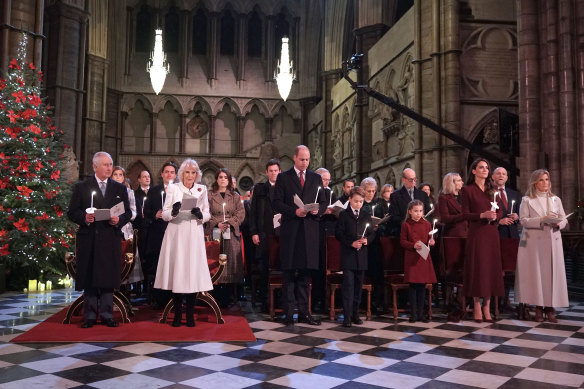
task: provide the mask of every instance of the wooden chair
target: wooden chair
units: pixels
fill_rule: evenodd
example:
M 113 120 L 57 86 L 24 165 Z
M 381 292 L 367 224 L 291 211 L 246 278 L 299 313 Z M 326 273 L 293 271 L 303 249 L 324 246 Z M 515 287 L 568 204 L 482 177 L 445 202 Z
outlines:
M 463 288 L 463 276 L 465 256 L 465 250 L 466 238 L 454 237 L 441 237 L 441 257 L 445 290 L 445 306 L 448 307 L 453 293 L 453 288 L 457 287 L 457 297 L 463 312 L 463 317 L 466 310 L 466 299 Z
M 132 305 L 127 297 L 117 289 L 115 289 L 113 295 L 113 300 L 114 306 L 120 311 L 122 323 L 130 323 L 129 316 L 133 316 Z M 123 260 L 122 264 L 121 277 L 122 282 L 128 278 L 134 267 L 134 262 L 137 246 L 137 230 L 134 230 L 134 235 L 130 244 L 131 248 L 131 252 L 127 252 L 122 256 Z M 84 300 L 84 294 L 81 294 L 69 307 L 67 311 L 66 316 L 62 323 L 65 324 L 70 324 L 73 316 L 80 314 Z M 68 252 L 65 256 L 65 260 L 67 271 L 71 278 L 76 279 L 77 262 L 78 258 L 75 252 Z
M 380 238 L 385 284 L 390 287 L 386 289 L 388 292 L 391 287 L 392 294 L 393 317 L 396 322 L 399 312 L 403 312 L 407 310 L 398 307 L 397 298 L 397 291 L 409 288 L 409 283 L 404 282 L 404 264 L 403 249 L 399 242 L 399 238 L 385 236 Z M 428 291 L 428 315 L 431 320 L 432 316 L 432 284 L 425 284 Z
M 207 241 L 205 244 L 207 258 L 207 262 L 212 282 L 215 285 L 221 276 L 224 270 L 227 261 L 220 258 L 221 248 L 221 241 Z M 223 319 L 221 310 L 212 295 L 207 291 L 196 293 L 195 306 L 199 300 L 211 308 L 215 315 L 217 324 L 224 324 L 225 320 Z M 158 321 L 161 323 L 165 323 L 170 312 L 174 310 L 174 300 L 171 298 L 164 308 L 161 319 Z
M 500 238 L 500 245 L 502 265 L 502 269 L 504 273 L 505 287 L 505 294 L 503 302 L 503 306 L 509 306 L 509 292 L 514 283 L 519 243 L 519 238 Z M 496 308 L 495 315 L 499 316 L 499 304 L 496 304 Z M 517 312 L 521 312 L 521 307 L 518 307 L 519 311 Z
M 326 245 L 326 279 L 327 293 L 330 297 L 329 310 L 329 317 L 331 321 L 334 321 L 336 312 L 341 312 L 343 308 L 335 308 L 335 292 L 341 287 L 343 279 L 343 275 L 338 273 L 341 272 L 340 253 L 340 243 L 335 236 L 327 236 Z M 365 278 L 362 288 L 367 292 L 367 297 L 366 316 L 367 320 L 371 320 L 371 299 L 372 285 L 369 279 Z
M 269 312 L 271 320 L 275 320 L 276 313 L 283 313 L 283 308 L 275 308 L 275 290 L 283 288 L 283 275 L 280 263 L 280 242 L 278 236 L 272 236 L 268 242 L 268 281 L 269 303 Z M 309 298 L 308 305 L 309 313 L 311 313 L 311 297 L 312 283 L 309 284 Z

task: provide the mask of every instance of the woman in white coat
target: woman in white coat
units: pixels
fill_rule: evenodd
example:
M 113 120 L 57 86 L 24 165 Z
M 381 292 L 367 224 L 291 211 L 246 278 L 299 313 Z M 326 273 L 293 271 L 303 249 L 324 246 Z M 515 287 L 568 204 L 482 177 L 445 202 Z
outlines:
M 551 184 L 550 175 L 547 170 L 540 169 L 533 172 L 530 179 L 528 191 L 522 201 L 519 214 L 520 222 L 523 227 L 518 253 L 515 288 L 515 298 L 517 302 L 536 306 L 536 313 L 535 320 L 541 323 L 544 319 L 544 314 L 550 322 L 557 323 L 554 307 L 565 307 L 569 305 L 561 234 L 560 230 L 566 226 L 565 213 L 560 198 L 551 193 Z
M 173 295 L 175 314 L 172 326 L 177 327 L 181 325 L 183 294 L 186 299 L 186 322 L 189 327 L 195 326 L 194 313 L 195 293 L 214 289 L 212 283 L 207 263 L 203 225 L 210 217 L 206 185 L 200 185 L 201 173 L 196 161 L 187 158 L 181 165 L 178 173 L 179 183 L 168 186 L 162 214 L 162 219 L 169 222 L 163 239 L 154 286 L 156 288 L 173 291 Z M 194 207 L 187 209 L 181 209 L 181 204 L 187 196 L 197 199 Z

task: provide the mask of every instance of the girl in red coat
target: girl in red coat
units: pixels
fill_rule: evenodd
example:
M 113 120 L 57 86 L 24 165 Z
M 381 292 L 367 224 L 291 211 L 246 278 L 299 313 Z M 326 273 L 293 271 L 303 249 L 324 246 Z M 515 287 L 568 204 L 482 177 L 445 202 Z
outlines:
M 434 239 L 429 234 L 432 229 L 431 224 L 423 218 L 424 204 L 418 200 L 414 200 L 409 203 L 406 218 L 402 225 L 400 237 L 400 244 L 405 249 L 404 264 L 404 281 L 409 283 L 409 297 L 411 309 L 411 313 L 409 321 L 413 323 L 417 320 L 427 323 L 430 320 L 424 315 L 425 285 L 429 283 L 436 283 L 437 281 L 430 254 L 425 260 L 416 250 L 422 247 L 422 243 L 429 246 L 434 246 Z

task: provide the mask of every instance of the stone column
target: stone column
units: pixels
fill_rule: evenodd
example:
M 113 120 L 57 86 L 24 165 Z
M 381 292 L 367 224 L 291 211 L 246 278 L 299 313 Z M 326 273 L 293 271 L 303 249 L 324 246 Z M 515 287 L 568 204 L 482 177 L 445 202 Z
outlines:
M 240 82 L 245 79 L 245 67 L 246 59 L 248 30 L 247 29 L 247 19 L 246 14 L 238 14 L 237 17 L 238 34 L 237 51 L 237 60 L 236 81 Z
M 389 28 L 383 24 L 378 24 L 359 28 L 354 31 L 356 39 L 356 49 L 358 53 L 364 53 L 363 60 L 361 69 L 358 73 L 357 83 L 361 85 L 368 82 L 370 76 L 368 69 L 369 69 L 367 52 L 381 37 Z M 356 150 L 365 150 L 371 148 L 372 144 L 372 129 L 371 120 L 368 116 L 368 106 L 369 98 L 363 91 L 359 90 L 357 94 L 357 100 L 355 109 L 357 110 L 355 127 L 357 132 L 356 141 Z M 371 153 L 363 152 L 359 152 L 356 158 L 356 166 L 357 180 L 359 181 L 366 177 L 371 168 Z
M 277 54 L 274 53 L 274 49 L 275 31 L 274 21 L 275 17 L 272 15 L 267 16 L 267 26 L 266 53 L 266 73 L 265 77 L 266 81 L 271 81 L 274 79 L 275 63 L 275 59 L 274 59 Z
M 521 172 L 519 186 L 526 189 L 530 173 L 539 167 L 539 152 L 541 144 L 540 97 L 539 37 L 538 8 L 539 0 L 519 0 L 518 43 L 519 69 L 519 124 L 520 156 L 518 163 Z
M 156 139 L 157 125 L 157 121 L 158 113 L 156 112 L 152 112 L 151 118 L 152 122 L 151 126 L 150 143 L 150 153 L 155 153 L 157 150 L 155 146 L 156 144 Z
M 187 118 L 188 118 L 187 114 L 180 114 L 180 126 L 179 153 L 184 155 L 185 151 L 186 138 Z
M 208 153 L 212 155 L 215 151 L 215 142 L 214 140 L 216 116 L 214 115 L 210 115 L 209 117 L 210 121 L 209 126 L 209 133 L 208 131 L 209 136 L 209 140 Z
M 447 0 L 444 4 L 444 38 L 443 45 L 444 55 L 443 59 L 444 69 L 444 83 L 443 87 L 445 108 L 443 121 L 442 125 L 448 130 L 460 135 L 461 133 L 460 118 L 460 99 L 461 81 L 460 58 L 461 53 L 460 42 L 460 33 L 459 2 L 455 0 Z M 441 179 L 444 173 L 455 171 L 460 171 L 465 164 L 462 159 L 463 154 L 463 148 L 441 137 L 443 147 L 443 151 L 440 159 L 444 161 L 442 168 L 433 178 L 434 187 L 437 188 L 441 186 Z
M 557 27 L 559 32 L 558 41 L 560 52 L 558 63 L 559 67 L 559 110 L 560 125 L 559 136 L 556 141 L 561 152 L 561 178 L 560 182 L 562 201 L 569 213 L 574 210 L 576 202 L 576 190 L 578 182 L 576 153 L 577 149 L 575 140 L 584 136 L 584 131 L 578 132 L 576 112 L 577 96 L 575 88 L 576 76 L 574 66 L 575 53 L 584 51 L 583 46 L 577 47 L 573 38 L 575 30 L 573 12 L 575 3 L 571 0 L 559 0 Z M 584 5 L 584 1 L 579 1 L 580 6 Z
M 189 40 L 190 28 L 190 12 L 183 10 L 180 14 L 180 20 L 181 20 L 179 32 L 180 39 L 179 40 L 179 56 L 181 64 L 180 74 L 179 78 L 182 86 L 184 86 L 184 81 L 189 77 L 188 72 L 189 67 L 190 49 L 189 45 L 190 39 Z
M 541 96 L 544 106 L 540 115 L 543 125 L 541 131 L 543 139 L 543 144 L 548 145 L 542 149 L 547 155 L 547 163 L 545 167 L 549 169 L 552 177 L 560 177 L 557 175 L 561 170 L 561 160 L 558 140 L 560 131 L 559 102 L 558 55 L 558 37 L 557 32 L 558 14 L 557 1 L 546 0 L 545 4 L 541 1 L 542 11 L 540 20 L 543 20 L 540 30 L 540 35 L 542 39 L 539 51 L 543 54 L 541 64 L 543 75 L 542 81 L 544 86 Z
M 322 131 L 323 141 L 322 146 L 323 154 L 323 165 L 326 166 L 334 167 L 335 162 L 333 158 L 335 145 L 332 142 L 332 133 L 334 130 L 332 127 L 332 106 L 331 91 L 334 86 L 340 80 L 342 73 L 340 69 L 327 71 L 322 73 L 322 92 L 324 104 L 323 105 L 323 120 Z M 335 177 L 335 179 L 341 179 L 341 177 Z M 342 164 L 342 161 L 337 161 L 341 164 Z M 334 171 L 331 168 L 331 173 Z
M 86 35 L 89 14 L 83 9 L 61 2 L 56 2 L 45 9 L 46 20 L 45 27 L 45 34 L 47 38 L 47 44 L 45 52 L 46 76 L 46 89 L 50 104 L 54 107 L 54 124 L 65 132 L 64 139 L 67 144 L 71 146 L 80 164 L 79 168 L 81 174 L 90 172 L 92 167 L 91 158 L 91 150 L 86 149 L 86 135 L 82 130 L 82 125 L 85 81 Z
M 218 40 L 219 28 L 218 24 L 219 13 L 215 12 L 211 12 L 209 15 L 210 25 L 210 34 L 208 42 L 209 46 L 209 67 L 208 76 L 210 85 L 213 86 L 214 82 L 217 78 L 217 65 L 219 53 L 219 44 Z
M 238 125 L 237 132 L 237 147 L 236 151 L 238 155 L 243 153 L 243 144 L 244 132 L 245 118 L 244 116 L 241 116 L 237 117 L 237 127 Z
M 578 199 L 584 199 L 584 136 L 582 136 L 582 128 L 584 128 L 584 50 L 579 49 L 574 57 L 577 68 L 576 82 L 577 90 L 577 110 L 576 114 L 578 119 L 576 130 L 581 135 L 577 137 L 578 141 L 578 151 L 575 155 L 577 159 L 577 163 L 579 175 L 577 180 L 579 184 L 577 189 Z M 576 13 L 575 28 L 577 35 L 575 42 L 576 46 L 581 48 L 584 47 L 584 3 L 581 1 L 576 4 Z

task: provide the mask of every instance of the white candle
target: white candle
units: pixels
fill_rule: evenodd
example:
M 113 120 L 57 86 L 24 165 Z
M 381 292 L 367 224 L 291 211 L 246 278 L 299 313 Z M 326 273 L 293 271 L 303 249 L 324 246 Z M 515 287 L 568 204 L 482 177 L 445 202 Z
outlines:
M 372 208 L 372 216 L 376 216 L 374 214 L 375 205 L 373 205 Z
M 513 211 L 515 200 L 512 200 L 511 207 L 511 212 L 509 213 L 513 213 Z
M 435 229 L 437 221 L 437 219 L 434 219 L 433 224 L 433 231 Z
M 498 192 L 494 192 L 494 198 L 493 202 L 497 203 L 496 202 L 496 199 Z
M 364 230 L 361 238 L 364 238 L 365 233 L 368 227 L 369 227 L 369 223 L 367 223 Z
M 92 191 L 91 196 L 91 204 L 90 208 L 93 208 L 93 201 L 94 195 L 97 193 L 94 191 Z
M 332 204 L 332 189 L 330 189 L 329 205 L 330 207 Z
M 321 187 L 319 186 L 317 190 L 316 196 L 315 199 L 315 203 L 317 202 L 318 198 L 319 190 L 320 192 Z
M 161 191 L 161 209 L 163 209 L 164 205 L 164 191 Z
M 46 283 L 46 290 L 52 290 L 52 281 L 48 280 Z
M 223 210 L 223 219 L 224 219 L 223 221 L 225 224 L 226 220 L 225 209 L 226 203 L 224 203 L 222 204 Z

